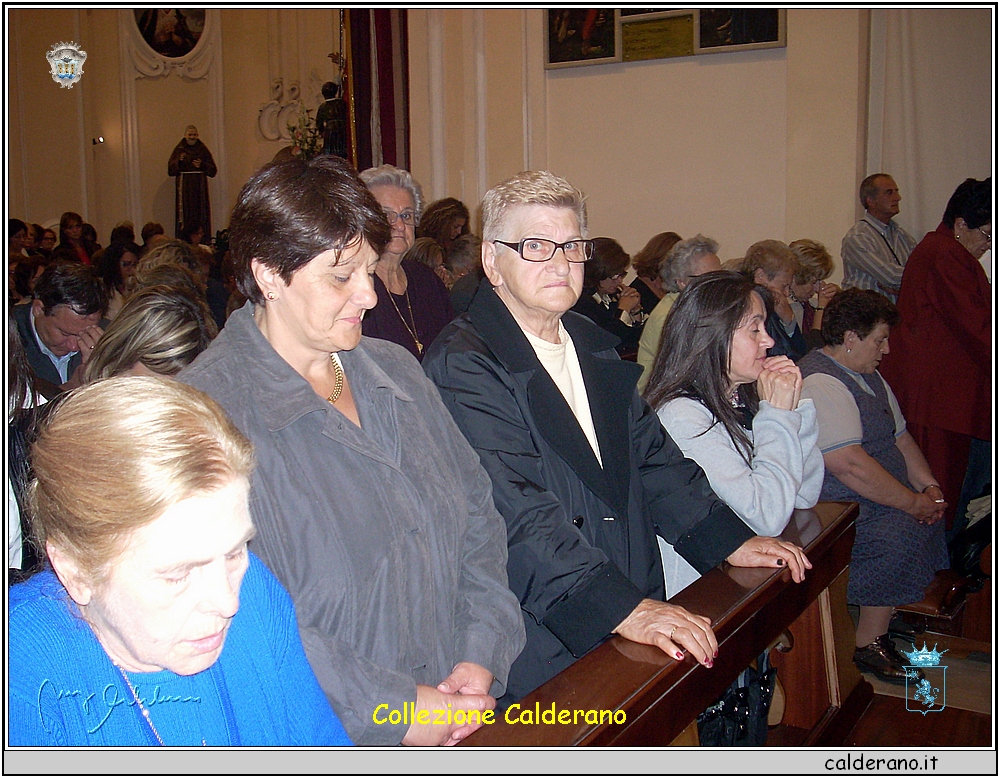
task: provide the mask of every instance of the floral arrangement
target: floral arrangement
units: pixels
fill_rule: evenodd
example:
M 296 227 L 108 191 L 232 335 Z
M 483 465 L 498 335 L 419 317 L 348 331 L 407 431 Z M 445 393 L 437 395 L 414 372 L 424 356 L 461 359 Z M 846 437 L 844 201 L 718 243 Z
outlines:
M 324 143 L 322 135 L 316 126 L 315 119 L 311 116 L 311 112 L 303 107 L 299 112 L 297 124 L 288 123 L 288 127 L 291 141 L 292 141 L 291 152 L 294 157 L 309 160 L 322 153 Z

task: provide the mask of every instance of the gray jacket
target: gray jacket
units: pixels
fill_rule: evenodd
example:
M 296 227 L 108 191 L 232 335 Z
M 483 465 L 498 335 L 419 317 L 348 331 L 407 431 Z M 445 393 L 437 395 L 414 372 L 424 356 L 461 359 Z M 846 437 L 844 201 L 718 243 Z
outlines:
M 491 694 L 503 694 L 509 669 L 525 642 L 518 602 L 507 587 L 505 525 L 493 504 L 491 482 L 415 359 L 397 344 L 363 337 L 357 349 L 340 354 L 363 425 L 360 430 L 318 395 L 272 348 L 254 323 L 251 303 L 233 314 L 215 343 L 178 377 L 212 395 L 255 445 L 258 465 L 252 480 L 250 509 L 259 533 L 251 546 L 292 593 L 305 650 L 319 681 L 352 739 L 363 746 L 400 744 L 408 726 L 373 723 L 373 708 L 386 702 L 391 710 L 416 699 L 416 684 L 438 685 L 461 660 L 481 664 L 496 676 Z

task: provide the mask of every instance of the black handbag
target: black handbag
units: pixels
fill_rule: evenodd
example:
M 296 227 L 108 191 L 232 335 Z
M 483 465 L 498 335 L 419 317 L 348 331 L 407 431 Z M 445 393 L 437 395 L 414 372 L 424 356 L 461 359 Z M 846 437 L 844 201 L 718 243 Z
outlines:
M 768 652 L 763 652 L 756 661 L 756 666 L 747 667 L 716 702 L 699 715 L 697 721 L 700 746 L 741 747 L 762 746 L 766 744 L 768 729 L 768 714 L 773 696 L 777 671 L 769 663 Z

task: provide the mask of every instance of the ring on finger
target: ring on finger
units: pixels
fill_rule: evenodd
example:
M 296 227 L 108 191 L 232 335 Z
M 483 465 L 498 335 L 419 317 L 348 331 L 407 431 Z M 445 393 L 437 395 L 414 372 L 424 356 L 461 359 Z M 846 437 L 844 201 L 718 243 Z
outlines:
M 672 641 L 677 628 L 675 624 L 672 628 L 670 633 L 668 639 Z

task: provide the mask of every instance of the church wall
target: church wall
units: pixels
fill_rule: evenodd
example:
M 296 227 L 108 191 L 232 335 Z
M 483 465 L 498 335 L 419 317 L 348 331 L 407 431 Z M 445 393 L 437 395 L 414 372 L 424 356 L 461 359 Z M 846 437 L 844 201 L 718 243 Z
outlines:
M 768 237 L 789 241 L 807 236 L 825 244 L 838 264 L 833 280 L 840 280 L 839 252 L 842 236 L 859 215 L 857 192 L 861 178 L 886 163 L 904 188 L 904 211 L 899 221 L 920 237 L 923 233 L 915 191 L 951 190 L 965 175 L 985 176 L 991 163 L 991 94 L 979 87 L 989 79 L 991 58 L 989 10 L 904 11 L 908 46 L 919 46 L 918 109 L 912 117 L 890 106 L 880 107 L 887 137 L 873 150 L 869 81 L 871 71 L 893 86 L 892 61 L 868 63 L 873 11 L 855 8 L 792 8 L 787 11 L 787 48 L 549 70 L 544 69 L 545 14 L 543 10 L 410 10 L 410 44 L 411 104 L 413 172 L 428 190 L 428 199 L 452 195 L 474 207 L 488 188 L 521 169 L 547 167 L 567 177 L 587 193 L 592 234 L 611 234 L 633 255 L 654 233 L 672 229 L 688 236 L 700 230 L 720 241 L 723 259 L 741 256 L 750 243 Z M 477 105 L 434 103 L 435 94 L 472 94 Z M 962 63 L 964 90 L 947 89 L 940 74 L 956 82 L 954 61 Z M 901 47 L 890 23 L 889 31 L 876 31 L 891 54 Z M 968 114 L 969 122 L 956 129 L 954 116 Z
M 329 54 L 339 50 L 339 15 L 337 9 L 222 9 L 215 11 L 221 32 L 208 74 L 196 79 L 176 74 L 141 76 L 127 57 L 122 61 L 121 9 L 88 9 L 21 8 L 8 10 L 8 195 L 11 215 L 50 225 L 66 210 L 78 211 L 97 228 L 100 241 L 105 242 L 114 223 L 130 217 L 138 228 L 147 220 L 161 221 L 172 236 L 174 220 L 174 180 L 167 176 L 167 160 L 188 124 L 195 124 L 219 166 L 219 175 L 210 181 L 214 231 L 223 228 L 240 188 L 250 175 L 289 142 L 266 139 L 257 126 L 259 111 L 275 97 L 280 105 L 288 104 L 293 83 L 306 107 L 314 110 L 322 99 L 320 87 L 336 73 Z M 82 79 L 70 90 L 52 82 L 44 54 L 58 41 L 75 41 L 88 54 Z M 130 101 L 122 67 L 134 86 L 134 104 Z M 133 141 L 136 165 L 129 166 L 129 141 Z M 101 134 L 104 144 L 90 143 Z
M 904 190 L 903 224 L 941 210 L 945 196 L 962 176 L 986 174 L 992 137 L 979 115 L 968 116 L 968 130 L 948 153 L 935 153 L 953 127 L 940 114 L 960 104 L 990 108 L 990 98 L 978 94 L 989 81 L 990 46 L 983 11 L 910 11 L 906 29 L 922 54 L 929 46 L 973 75 L 957 93 L 932 79 L 956 80 L 956 71 L 921 64 L 919 110 L 913 118 L 887 104 L 876 124 L 869 108 L 869 35 L 875 13 L 862 9 L 788 9 L 787 48 L 554 70 L 544 70 L 544 12 L 539 9 L 414 9 L 409 12 L 411 164 L 428 200 L 458 196 L 475 211 L 485 190 L 521 169 L 548 167 L 566 176 L 589 195 L 592 234 L 612 234 L 633 254 L 655 233 L 669 228 L 687 236 L 700 230 L 720 240 L 722 258 L 736 257 L 761 237 L 820 239 L 838 260 L 840 239 L 857 215 L 857 185 L 871 164 L 890 164 Z M 166 161 L 187 124 L 195 122 L 221 169 L 210 185 L 215 230 L 222 227 L 243 182 L 288 142 L 264 138 L 257 121 L 265 104 L 287 105 L 293 83 L 307 107 L 317 107 L 320 85 L 336 72 L 328 54 L 340 48 L 336 9 L 218 9 L 219 45 L 207 77 L 136 76 L 123 46 L 120 9 L 8 9 L 8 198 L 12 215 L 51 224 L 64 210 L 77 210 L 96 226 L 103 241 L 118 219 L 157 220 L 173 230 L 173 181 L 166 174 Z M 88 53 L 84 77 L 73 89 L 62 89 L 51 80 L 43 54 L 59 40 L 76 40 Z M 885 36 L 890 53 L 899 48 L 891 22 Z M 891 135 L 904 132 L 914 143 L 892 146 Z M 902 168 L 930 171 L 929 177 L 914 178 Z M 122 71 L 132 75 L 133 105 Z M 911 161 L 911 147 L 932 162 Z M 891 57 L 885 82 L 894 84 Z

